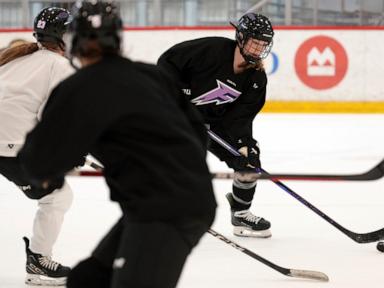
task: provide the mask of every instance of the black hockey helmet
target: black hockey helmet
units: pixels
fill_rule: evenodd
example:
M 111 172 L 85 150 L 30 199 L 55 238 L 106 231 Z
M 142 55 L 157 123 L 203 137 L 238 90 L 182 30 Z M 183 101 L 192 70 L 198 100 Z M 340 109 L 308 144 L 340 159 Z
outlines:
M 76 4 L 73 13 L 73 20 L 70 25 L 69 31 L 72 36 L 71 51 L 69 52 L 73 55 L 83 55 L 85 52 L 85 48 L 84 44 L 89 40 L 96 40 L 98 44 L 104 53 L 115 53 L 120 50 L 122 23 L 117 6 L 114 1 L 106 1 L 96 0 L 92 1 L 86 0 L 81 2 L 79 0 Z
M 34 20 L 34 31 L 33 35 L 38 42 L 50 42 L 57 43 L 60 45 L 64 45 L 63 36 L 66 31 L 70 22 L 70 15 L 69 11 L 63 8 L 53 7 L 48 7 L 41 10 Z
M 230 23 L 236 30 L 236 39 L 239 45 L 240 51 L 244 58 L 248 63 L 254 64 L 258 61 L 266 58 L 271 50 L 273 43 L 273 39 L 274 33 L 271 22 L 266 16 L 259 14 L 250 12 L 243 15 L 238 21 L 230 22 Z M 260 40 L 266 43 L 265 47 L 258 57 L 253 56 L 244 51 L 244 47 L 250 39 Z

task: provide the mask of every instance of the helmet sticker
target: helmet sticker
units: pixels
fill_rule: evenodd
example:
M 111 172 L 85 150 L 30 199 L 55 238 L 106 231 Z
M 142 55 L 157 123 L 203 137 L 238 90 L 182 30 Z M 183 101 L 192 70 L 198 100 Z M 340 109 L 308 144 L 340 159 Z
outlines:
M 100 15 L 92 15 L 88 16 L 88 19 L 91 23 L 92 27 L 96 29 L 101 27 L 102 23 L 102 16 Z
M 44 29 L 46 25 L 46 21 L 40 20 L 39 20 L 36 26 L 37 28 Z

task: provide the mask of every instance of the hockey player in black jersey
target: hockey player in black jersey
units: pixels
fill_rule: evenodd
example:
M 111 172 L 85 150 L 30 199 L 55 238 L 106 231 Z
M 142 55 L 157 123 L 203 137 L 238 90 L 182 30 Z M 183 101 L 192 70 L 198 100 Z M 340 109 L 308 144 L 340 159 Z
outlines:
M 186 99 L 174 97 L 179 93 L 157 66 L 133 62 L 120 56 L 120 35 L 122 24 L 115 5 L 109 1 L 84 1 L 79 3 L 71 24 L 71 53 L 82 63 L 82 68 L 64 81 L 54 90 L 43 113 L 41 122 L 28 135 L 25 144 L 19 154 L 21 161 L 31 180 L 36 185 L 46 186 L 53 179 L 61 178 L 88 152 L 104 165 L 104 175 L 110 190 L 111 200 L 119 203 L 123 214 L 121 218 L 95 249 L 91 256 L 74 267 L 68 277 L 67 288 L 121 288 L 125 287 L 146 288 L 170 288 L 175 287 L 187 256 L 212 223 L 216 206 L 209 172 L 205 160 L 206 151 L 202 139 L 206 138 L 205 134 L 199 135 L 193 128 L 199 121 L 186 111 L 190 107 Z M 201 131 L 205 131 L 202 120 L 200 121 Z
M 185 96 L 200 112 L 212 131 L 237 148 L 243 157 L 235 157 L 216 143 L 210 143 L 209 150 L 230 167 L 237 171 L 255 170 L 260 168 L 260 149 L 252 133 L 252 122 L 265 103 L 267 80 L 262 61 L 269 53 L 272 47 L 274 32 L 271 24 L 268 18 L 262 15 L 253 13 L 246 13 L 237 23 L 231 23 L 236 29 L 236 41 L 220 37 L 208 37 L 179 43 L 162 54 L 158 61 L 158 65 L 168 71 L 176 80 L 177 85 L 180 85 Z M 245 182 L 235 179 L 233 183 L 233 192 L 226 195 L 231 207 L 232 217 L 231 221 L 234 226 L 234 234 L 240 236 L 263 237 L 270 237 L 270 222 L 260 217 L 254 215 L 249 211 L 256 188 L 256 182 Z

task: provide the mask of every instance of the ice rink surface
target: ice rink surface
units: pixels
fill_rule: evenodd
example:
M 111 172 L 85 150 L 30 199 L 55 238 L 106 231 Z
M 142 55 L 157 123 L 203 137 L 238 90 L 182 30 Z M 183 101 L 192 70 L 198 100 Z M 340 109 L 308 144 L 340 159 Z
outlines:
M 224 195 L 231 190 L 231 181 L 214 181 L 215 192 L 219 206 L 213 228 L 239 244 L 283 267 L 322 271 L 329 276 L 330 282 L 324 283 L 287 277 L 207 234 L 189 257 L 177 288 L 249 288 L 253 287 L 272 288 L 359 288 L 363 287 L 384 288 L 384 255 L 376 250 L 376 243 L 364 244 L 356 243 L 273 183 L 269 181 L 259 181 L 252 209 L 255 214 L 264 217 L 272 222 L 272 239 L 239 238 L 232 235 L 229 209 Z M 346 114 L 260 114 L 254 122 L 254 136 L 259 140 L 262 151 L 262 161 L 264 169 L 272 173 L 333 173 L 344 174 L 365 172 L 384 158 L 384 115 Z M 68 177 L 75 194 L 74 203 L 66 218 L 60 238 L 55 247 L 54 259 L 68 265 L 73 265 L 88 255 L 102 236 L 120 215 L 117 205 L 109 201 L 107 188 L 102 178 Z M 343 226 L 353 232 L 364 233 L 384 227 L 384 178 L 374 182 L 316 182 L 282 181 L 289 187 Z M 25 198 L 21 192 L 4 178 L 0 178 L 0 288 L 23 288 L 25 255 L 22 235 L 30 236 L 36 203 Z M 210 154 L 207 160 L 213 172 L 230 171 Z

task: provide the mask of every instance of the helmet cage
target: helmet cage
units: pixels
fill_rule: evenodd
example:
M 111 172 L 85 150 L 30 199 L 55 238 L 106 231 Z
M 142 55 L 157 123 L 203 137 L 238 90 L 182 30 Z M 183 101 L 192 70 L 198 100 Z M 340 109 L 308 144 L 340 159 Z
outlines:
M 244 36 L 241 32 L 237 31 L 236 34 L 236 39 L 239 45 L 240 51 L 243 57 L 247 62 L 251 64 L 255 64 L 259 61 L 265 59 L 269 54 L 272 48 L 273 44 L 273 40 L 265 41 L 265 39 L 260 39 L 248 34 Z M 251 44 L 250 48 L 246 49 L 245 47 L 248 41 L 253 40 L 251 39 L 259 40 L 267 43 L 266 45 L 258 44 Z M 258 53 L 258 57 L 257 55 L 256 57 L 254 53 L 251 52 L 255 52 L 256 50 Z
M 269 54 L 273 45 L 273 38 L 274 34 L 272 26 L 268 18 L 260 14 L 248 13 L 243 15 L 238 22 L 231 23 L 236 29 L 236 40 L 240 49 L 241 54 L 246 61 L 251 64 L 255 64 L 259 61 L 265 59 Z M 259 40 L 267 43 L 262 50 L 259 45 L 256 45 L 260 47 L 254 47 L 250 49 L 258 52 L 257 56 L 253 53 L 249 53 L 249 49 L 245 50 L 246 43 L 252 39 Z

